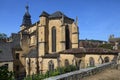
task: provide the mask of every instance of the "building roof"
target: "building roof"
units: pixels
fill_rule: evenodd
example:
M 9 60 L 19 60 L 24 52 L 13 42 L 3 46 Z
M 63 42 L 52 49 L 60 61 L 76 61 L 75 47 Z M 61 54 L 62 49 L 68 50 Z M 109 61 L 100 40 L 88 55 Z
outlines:
M 66 53 L 71 54 L 75 54 L 82 53 L 80 54 L 84 53 L 89 54 L 95 53 L 93 54 L 118 54 L 118 51 L 114 51 L 109 49 L 97 48 L 72 48 L 74 49 L 70 49 L 59 52 L 62 53 Z
M 41 57 L 43 58 L 57 58 L 61 55 L 57 53 L 50 53 L 49 54 L 45 54 L 45 55 Z
M 66 15 L 59 11 L 57 11 L 55 12 L 48 17 L 51 18 L 61 18 L 62 16 L 67 17 Z
M 32 26 L 31 17 L 31 16 L 28 10 L 29 8 L 28 4 L 26 7 L 26 11 L 23 17 L 22 25 L 20 26 L 24 26 L 29 27 L 31 24 Z
M 64 17 L 65 18 L 69 19 L 73 21 L 75 20 L 73 19 L 68 17 L 63 13 L 61 11 L 57 11 L 55 12 L 49 16 L 50 19 L 61 18 L 62 18 L 63 15 Z
M 12 37 L 12 42 L 11 46 L 12 48 L 21 49 L 20 40 L 20 34 L 14 33 L 12 33 L 11 39 Z
M 10 42 L 6 42 L 0 41 L 0 51 L 1 49 L 0 56 L 0 62 L 8 62 L 13 61 L 12 51 L 11 47 L 11 43 Z
M 32 58 L 37 58 L 37 50 L 35 49 L 31 49 L 27 56 L 25 57 Z
M 63 13 L 61 11 L 57 11 L 51 14 L 46 13 L 48 12 L 43 11 L 40 16 L 40 17 L 43 16 L 48 17 L 50 19 L 62 18 L 63 15 L 65 19 L 66 18 L 71 20 L 74 21 L 74 19 L 68 17 Z
M 39 17 L 45 16 L 43 17 L 48 17 L 49 15 L 47 12 L 43 11 Z

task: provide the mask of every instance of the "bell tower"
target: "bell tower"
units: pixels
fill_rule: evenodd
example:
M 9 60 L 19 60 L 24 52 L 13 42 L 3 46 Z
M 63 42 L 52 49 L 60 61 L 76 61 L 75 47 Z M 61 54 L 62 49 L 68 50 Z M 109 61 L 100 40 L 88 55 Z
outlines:
M 31 19 L 31 15 L 29 13 L 29 6 L 27 4 L 26 9 L 26 11 L 23 17 L 22 24 L 21 25 L 21 29 L 19 30 L 22 30 L 28 27 L 30 27 L 31 23 L 32 25 Z

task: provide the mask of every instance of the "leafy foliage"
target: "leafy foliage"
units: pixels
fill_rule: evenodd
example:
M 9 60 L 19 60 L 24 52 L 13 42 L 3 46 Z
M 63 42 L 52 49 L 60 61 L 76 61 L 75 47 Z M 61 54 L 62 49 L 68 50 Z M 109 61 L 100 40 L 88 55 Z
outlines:
M 0 69 L 0 80 L 14 80 L 13 76 L 13 72 L 8 71 L 8 70 L 6 66 L 1 66 Z
M 100 48 L 111 49 L 112 51 L 113 47 L 111 44 L 103 44 L 99 46 Z
M 48 71 L 44 74 L 37 74 L 30 76 L 27 77 L 23 80 L 42 80 L 49 77 L 54 76 L 55 76 L 69 72 L 77 70 L 76 66 L 72 65 L 69 65 L 65 67 L 60 67 L 56 69 L 53 71 Z

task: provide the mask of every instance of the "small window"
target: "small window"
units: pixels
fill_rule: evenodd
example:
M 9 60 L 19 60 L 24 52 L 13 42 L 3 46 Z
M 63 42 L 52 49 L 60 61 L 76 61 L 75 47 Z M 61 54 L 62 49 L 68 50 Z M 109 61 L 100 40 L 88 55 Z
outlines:
M 19 59 L 19 53 L 16 53 L 16 59 Z
M 49 71 L 53 71 L 54 69 L 54 64 L 52 60 L 51 59 L 48 63 Z
M 106 63 L 111 61 L 110 60 L 108 56 L 104 58 L 104 62 Z
M 89 60 L 89 66 L 94 67 L 95 66 L 95 62 L 93 57 L 90 57 Z
M 68 59 L 65 59 L 65 66 L 68 66 L 69 64 L 69 63 Z

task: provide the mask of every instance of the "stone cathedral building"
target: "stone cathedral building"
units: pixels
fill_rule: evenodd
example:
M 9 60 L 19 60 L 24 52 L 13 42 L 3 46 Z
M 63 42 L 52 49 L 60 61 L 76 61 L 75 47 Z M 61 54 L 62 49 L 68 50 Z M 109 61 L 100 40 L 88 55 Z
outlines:
M 33 24 L 31 22 L 31 17 L 28 11 L 28 5 L 26 8 L 26 12 L 24 16 L 23 17 L 23 21 L 21 26 L 20 27 L 20 33 L 19 31 L 20 38 L 20 42 L 22 50 L 23 51 L 18 52 L 21 56 L 25 57 L 24 61 L 22 61 L 24 66 L 25 66 L 26 74 L 29 75 L 36 74 L 38 70 L 42 73 L 46 72 L 47 70 L 51 70 L 56 68 L 59 66 L 64 66 L 64 64 L 63 64 L 65 60 L 68 61 L 68 59 L 71 59 L 71 61 L 68 63 L 72 63 L 72 59 L 73 57 L 70 57 L 73 55 L 59 54 L 62 51 L 67 49 L 78 48 L 78 35 L 79 37 L 77 21 L 78 20 L 74 21 L 74 19 L 68 17 L 62 13 L 63 12 L 58 11 L 52 14 L 48 14 L 47 12 L 43 11 L 41 15 L 39 16 L 40 20 Z
M 23 19 L 22 23 L 20 27 L 20 31 L 17 33 L 12 33 L 12 34 L 9 40 L 12 46 L 13 61 L 13 70 L 15 73 L 16 77 L 18 77 L 26 75 L 30 75 L 38 73 L 44 73 L 49 70 L 54 70 L 55 68 L 64 66 L 71 65 L 71 64 L 76 66 L 80 69 L 81 68 L 85 68 L 89 66 L 95 66 L 99 64 L 101 64 L 105 62 L 109 62 L 115 60 L 116 57 L 118 52 L 112 50 L 100 48 L 91 48 L 79 47 L 79 34 L 78 21 L 76 17 L 76 20 L 75 20 L 66 16 L 66 15 L 59 11 L 53 12 L 55 13 L 50 14 L 44 11 L 43 11 L 39 17 L 39 20 L 33 24 L 32 24 L 31 20 L 31 16 L 28 9 L 30 8 L 27 5 L 26 7 L 26 11 L 23 17 Z
M 66 16 L 66 15 L 59 11 L 53 12 L 55 13 L 50 14 L 44 11 L 43 11 L 39 17 L 39 19 L 36 23 L 32 24 L 31 21 L 31 17 L 28 11 L 28 7 L 27 5 L 25 14 L 23 17 L 23 21 L 21 26 L 20 27 L 21 29 L 19 33 L 20 37 L 20 39 L 21 51 L 17 52 L 23 57 L 23 59 L 21 58 L 22 61 L 21 61 L 24 67 L 26 74 L 26 75 L 30 75 L 35 74 L 38 72 L 40 73 L 44 73 L 48 70 L 53 70 L 58 67 L 70 65 L 69 64 L 75 65 L 80 68 L 84 68 L 88 66 L 94 66 L 102 63 L 107 62 L 114 60 L 117 54 L 117 52 L 111 50 L 99 48 L 79 48 L 79 38 L 78 21 L 77 19 L 75 20 Z

